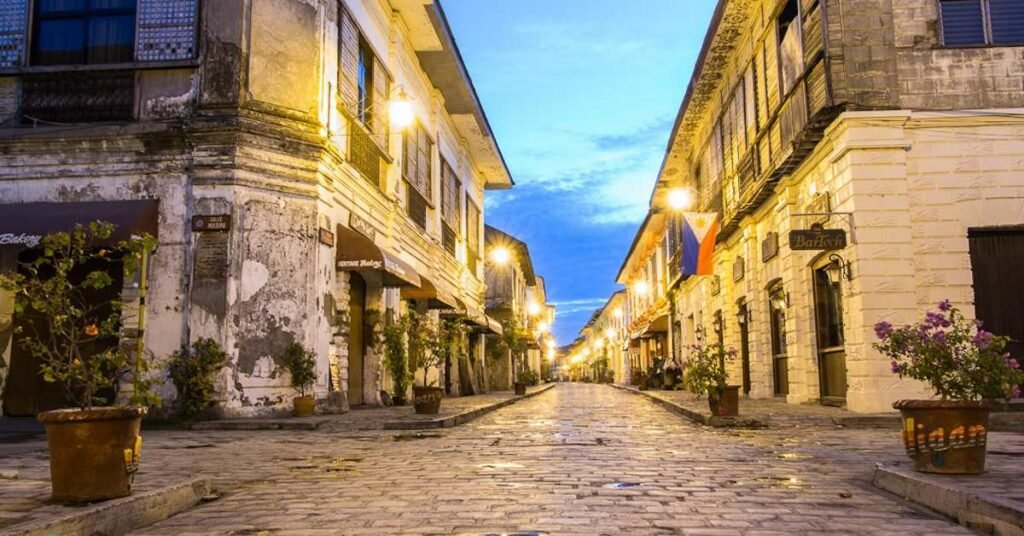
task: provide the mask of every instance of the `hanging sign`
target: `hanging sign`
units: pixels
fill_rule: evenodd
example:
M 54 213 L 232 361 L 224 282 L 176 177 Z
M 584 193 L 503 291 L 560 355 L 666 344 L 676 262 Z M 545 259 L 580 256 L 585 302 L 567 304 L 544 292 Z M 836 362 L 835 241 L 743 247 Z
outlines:
M 777 256 L 779 251 L 779 247 L 778 234 L 774 232 L 768 232 L 761 244 L 762 261 L 766 262 Z
M 197 215 L 192 218 L 192 232 L 228 232 L 231 227 L 231 215 Z
M 801 230 L 794 230 L 790 232 L 789 239 L 791 249 L 795 251 L 822 251 L 844 249 L 847 245 L 847 239 L 846 232 L 841 229 L 826 229 L 819 227 L 812 227 L 811 229 Z
M 335 237 L 334 233 L 327 229 L 323 228 L 319 228 L 319 242 L 324 245 L 331 247 L 333 247 L 335 241 Z

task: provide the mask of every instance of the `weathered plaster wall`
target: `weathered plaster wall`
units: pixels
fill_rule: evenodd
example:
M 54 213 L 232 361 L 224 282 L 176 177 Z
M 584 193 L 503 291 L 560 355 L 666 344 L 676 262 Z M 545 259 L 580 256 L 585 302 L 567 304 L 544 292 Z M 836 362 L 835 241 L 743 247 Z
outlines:
M 249 91 L 253 99 L 292 110 L 313 118 L 318 108 L 318 94 L 320 67 L 320 27 L 317 7 L 322 2 L 294 0 L 252 0 L 251 15 L 249 73 Z

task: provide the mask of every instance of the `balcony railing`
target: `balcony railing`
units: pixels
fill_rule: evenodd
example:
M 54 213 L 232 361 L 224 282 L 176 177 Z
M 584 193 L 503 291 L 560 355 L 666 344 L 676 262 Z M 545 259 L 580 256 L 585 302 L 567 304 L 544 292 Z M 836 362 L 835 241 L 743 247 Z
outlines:
M 39 121 L 62 123 L 77 123 L 132 120 L 134 115 L 135 72 L 131 70 L 115 71 L 66 72 L 39 74 L 23 77 L 22 112 L 24 123 Z
M 386 167 L 381 163 L 385 156 L 378 145 L 374 141 L 369 133 L 356 121 L 349 119 L 349 135 L 348 157 L 349 161 L 364 178 L 378 189 L 382 189 L 384 168 Z

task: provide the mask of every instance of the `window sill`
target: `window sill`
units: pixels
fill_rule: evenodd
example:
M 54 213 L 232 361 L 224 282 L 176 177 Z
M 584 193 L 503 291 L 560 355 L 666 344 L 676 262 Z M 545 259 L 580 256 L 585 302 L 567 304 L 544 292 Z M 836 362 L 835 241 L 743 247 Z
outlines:
M 389 165 L 394 164 L 394 157 L 389 153 L 388 148 L 383 146 L 375 140 L 375 134 L 371 132 L 366 124 L 348 112 L 342 104 L 340 96 L 337 96 L 337 110 L 347 122 L 351 126 L 361 129 L 364 133 L 378 149 L 383 160 Z
M 130 70 L 149 70 L 183 68 L 197 68 L 200 63 L 196 60 L 181 60 L 179 61 L 137 62 L 110 64 L 68 65 L 38 66 L 28 66 L 0 69 L 0 76 L 49 73 Z
M 1024 43 L 1001 43 L 997 44 L 977 44 L 951 45 L 939 44 L 932 47 L 932 50 L 949 50 L 982 49 L 1005 48 L 1017 48 L 1024 47 Z

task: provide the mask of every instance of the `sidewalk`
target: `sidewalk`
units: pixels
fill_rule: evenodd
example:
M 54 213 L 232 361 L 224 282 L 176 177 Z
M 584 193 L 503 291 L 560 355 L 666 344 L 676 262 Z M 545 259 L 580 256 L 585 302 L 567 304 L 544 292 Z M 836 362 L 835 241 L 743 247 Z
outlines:
M 398 430 L 418 430 L 448 428 L 463 424 L 490 412 L 540 394 L 554 387 L 554 383 L 529 387 L 526 396 L 515 396 L 512 392 L 503 391 L 471 396 L 446 398 L 442 401 L 440 413 L 436 415 L 417 415 L 411 405 L 395 407 L 356 408 L 345 414 L 325 415 L 303 418 L 294 417 L 241 419 L 206 421 L 190 424 L 187 428 L 191 430 L 314 430 L 337 431 Z

